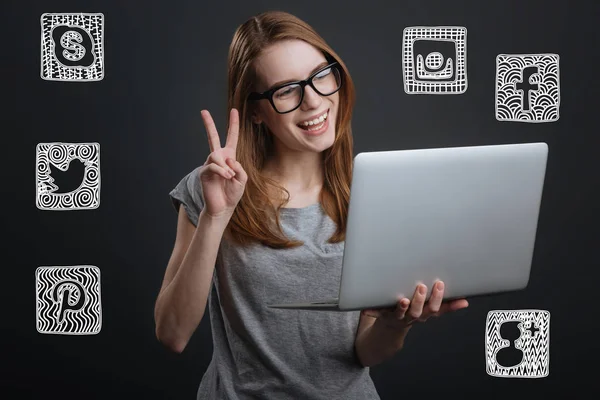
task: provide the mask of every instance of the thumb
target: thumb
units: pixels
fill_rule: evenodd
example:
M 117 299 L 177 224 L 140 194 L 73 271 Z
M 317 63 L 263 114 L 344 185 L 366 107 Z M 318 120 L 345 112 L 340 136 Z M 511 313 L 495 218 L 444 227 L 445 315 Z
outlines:
M 247 182 L 247 175 L 245 171 L 239 162 L 230 158 L 227 158 L 226 162 L 229 167 L 234 171 L 236 175 L 235 177 L 243 183 Z
M 382 316 L 381 311 L 374 309 L 365 309 L 361 311 L 361 315 L 369 316 L 371 317 L 378 318 Z

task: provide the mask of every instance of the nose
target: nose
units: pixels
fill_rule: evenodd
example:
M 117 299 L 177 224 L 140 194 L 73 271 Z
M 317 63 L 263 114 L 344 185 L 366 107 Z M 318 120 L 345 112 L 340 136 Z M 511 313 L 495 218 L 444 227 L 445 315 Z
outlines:
M 316 92 L 315 92 L 313 88 L 307 85 L 304 91 L 304 98 L 302 104 L 302 109 L 304 110 L 318 108 L 321 104 L 323 100 L 321 96 Z

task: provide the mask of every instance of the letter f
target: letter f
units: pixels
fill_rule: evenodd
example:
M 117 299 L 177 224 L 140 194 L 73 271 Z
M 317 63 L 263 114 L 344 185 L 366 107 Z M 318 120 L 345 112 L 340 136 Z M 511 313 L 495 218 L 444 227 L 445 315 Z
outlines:
M 531 84 L 529 80 L 532 75 L 538 73 L 538 67 L 535 65 L 525 67 L 522 72 L 522 81 L 517 81 L 515 84 L 515 90 L 522 90 L 523 94 L 522 100 L 523 110 L 528 112 L 530 109 L 530 91 L 538 91 L 538 84 Z

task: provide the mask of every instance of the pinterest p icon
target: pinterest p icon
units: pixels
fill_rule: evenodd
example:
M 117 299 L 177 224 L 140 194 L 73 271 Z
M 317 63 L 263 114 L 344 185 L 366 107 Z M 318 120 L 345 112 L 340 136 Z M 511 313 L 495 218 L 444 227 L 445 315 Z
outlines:
M 37 310 L 36 319 L 38 333 L 74 335 L 87 335 L 99 333 L 102 321 L 101 314 L 100 279 L 100 271 L 97 266 L 82 265 L 80 266 L 62 266 L 40 267 L 36 270 L 36 305 Z

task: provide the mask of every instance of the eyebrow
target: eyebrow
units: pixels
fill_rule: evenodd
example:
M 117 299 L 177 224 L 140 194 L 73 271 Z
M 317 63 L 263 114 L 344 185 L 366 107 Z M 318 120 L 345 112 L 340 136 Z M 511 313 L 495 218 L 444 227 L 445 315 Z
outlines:
M 289 79 L 287 80 L 279 81 L 270 86 L 269 88 L 264 91 L 272 90 L 272 89 L 285 84 L 298 81 L 298 79 Z M 313 74 L 320 69 L 330 64 L 330 62 L 326 61 L 324 61 L 315 67 L 309 74 L 309 76 Z

